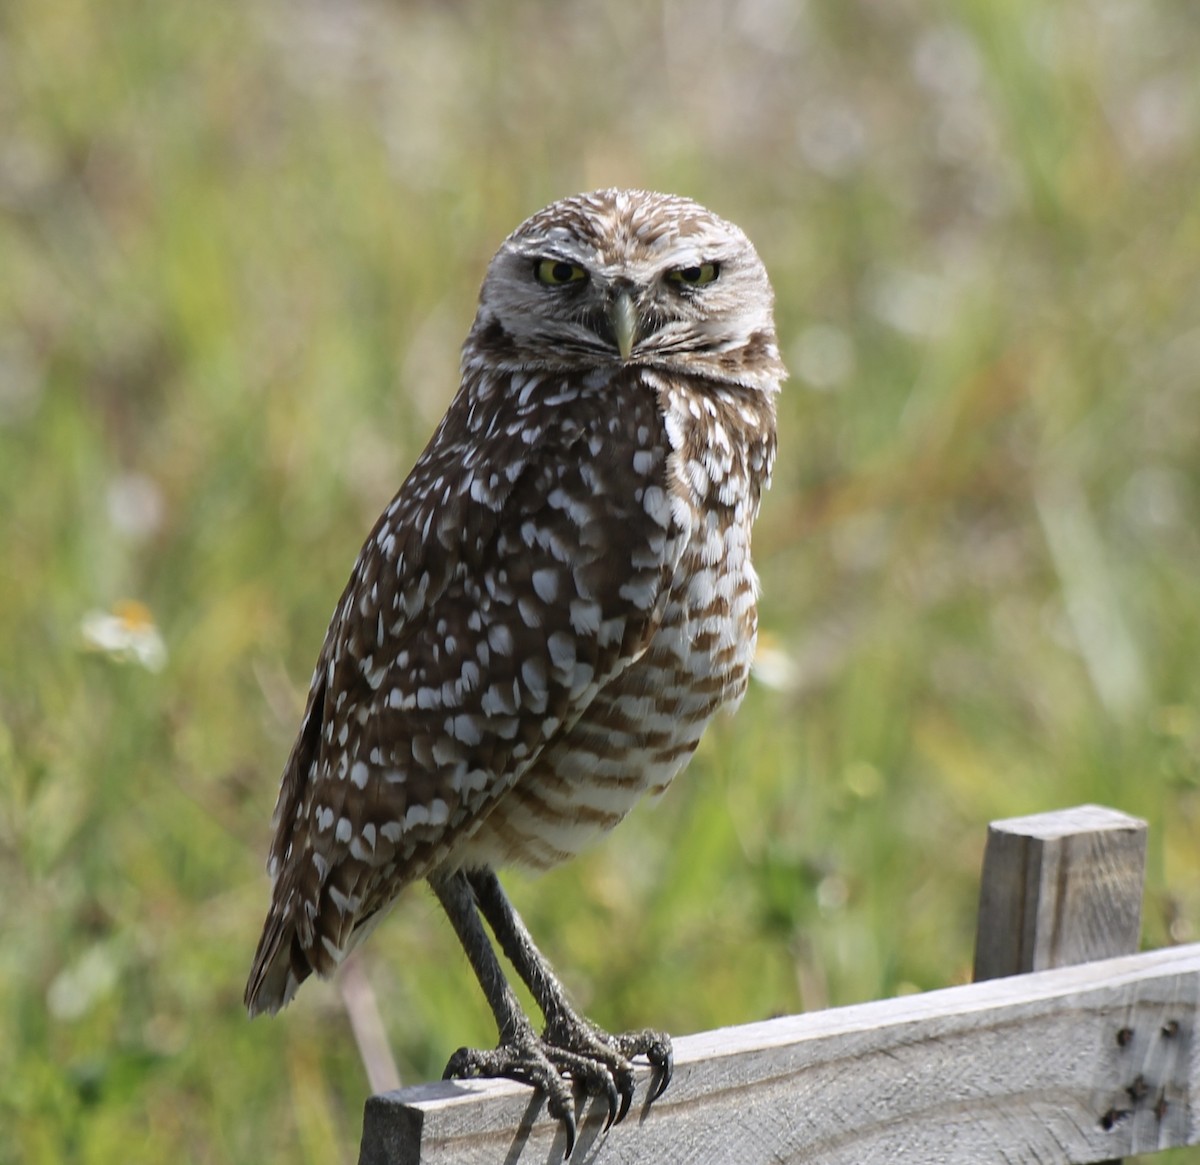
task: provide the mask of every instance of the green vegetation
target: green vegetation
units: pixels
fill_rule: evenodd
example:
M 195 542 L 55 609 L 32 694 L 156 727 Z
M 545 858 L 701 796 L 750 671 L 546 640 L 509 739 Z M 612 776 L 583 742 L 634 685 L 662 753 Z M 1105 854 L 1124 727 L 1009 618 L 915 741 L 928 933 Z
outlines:
M 247 1022 L 239 998 L 268 897 L 262 868 L 275 789 L 324 626 L 363 535 L 421 448 L 456 385 L 457 354 L 486 260 L 509 228 L 555 196 L 603 184 L 643 185 L 691 194 L 746 227 L 771 268 L 792 379 L 781 402 L 781 463 L 755 541 L 763 584 L 764 668 L 737 719 L 714 727 L 686 776 L 582 860 L 542 878 L 507 881 L 585 1009 L 608 1027 L 660 1024 L 681 1032 L 962 981 L 969 973 L 979 861 L 987 820 L 1097 800 L 1149 818 L 1153 845 L 1145 929 L 1149 945 L 1190 939 L 1200 906 L 1200 78 L 1200 23 L 1186 0 L 1020 0 L 691 3 L 161 3 L 7 0 L 0 21 L 0 1163 L 353 1161 L 367 1085 L 337 991 L 310 984 L 282 1020 Z M 363 961 L 406 1081 L 433 1078 L 458 1044 L 493 1040 L 490 1018 L 445 922 L 417 889 L 368 943 Z M 148 637 L 143 663 L 98 647 L 97 611 Z

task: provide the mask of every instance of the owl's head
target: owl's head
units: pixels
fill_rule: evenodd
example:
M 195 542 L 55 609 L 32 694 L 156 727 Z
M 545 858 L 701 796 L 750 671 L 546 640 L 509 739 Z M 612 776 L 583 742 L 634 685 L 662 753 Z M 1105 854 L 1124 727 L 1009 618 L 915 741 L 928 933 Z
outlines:
M 467 351 L 484 355 L 493 367 L 577 371 L 625 364 L 684 370 L 764 388 L 781 374 L 774 342 L 773 295 L 767 273 L 752 244 L 740 229 L 687 198 L 650 192 L 609 189 L 559 200 L 527 220 L 507 238 L 491 262 L 481 290 L 478 313 Z

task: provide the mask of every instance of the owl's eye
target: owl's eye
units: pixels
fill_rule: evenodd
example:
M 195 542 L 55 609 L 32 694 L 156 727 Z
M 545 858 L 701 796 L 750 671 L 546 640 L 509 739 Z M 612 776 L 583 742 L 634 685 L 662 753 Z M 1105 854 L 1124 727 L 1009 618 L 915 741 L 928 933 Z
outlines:
M 672 282 L 684 286 L 693 287 L 705 285 L 713 282 L 718 278 L 720 271 L 720 265 L 712 262 L 676 269 L 668 272 L 667 279 Z
M 581 283 L 587 279 L 587 273 L 584 268 L 562 260 L 550 259 L 535 260 L 534 267 L 535 278 L 544 285 L 557 286 Z

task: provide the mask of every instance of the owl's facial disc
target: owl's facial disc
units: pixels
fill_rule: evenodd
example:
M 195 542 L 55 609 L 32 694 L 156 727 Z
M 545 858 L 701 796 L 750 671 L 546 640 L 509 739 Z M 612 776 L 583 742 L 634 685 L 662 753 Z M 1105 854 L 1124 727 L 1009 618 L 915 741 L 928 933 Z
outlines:
M 491 368 L 575 370 L 630 365 L 703 373 L 715 379 L 766 379 L 749 373 L 747 362 L 731 354 L 744 350 L 751 355 L 774 343 L 771 288 L 764 267 L 743 232 L 691 201 L 667 195 L 607 190 L 560 200 L 525 222 L 504 242 L 491 263 L 482 291 L 474 335 L 487 352 Z

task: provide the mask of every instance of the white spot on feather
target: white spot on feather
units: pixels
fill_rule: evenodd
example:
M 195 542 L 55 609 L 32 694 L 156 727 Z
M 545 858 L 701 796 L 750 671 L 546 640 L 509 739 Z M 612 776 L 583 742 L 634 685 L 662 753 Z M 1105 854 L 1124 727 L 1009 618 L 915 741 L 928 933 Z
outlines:
M 532 573 L 531 580 L 534 591 L 543 602 L 552 603 L 556 601 L 558 593 L 558 572 L 549 568 L 541 568 Z

